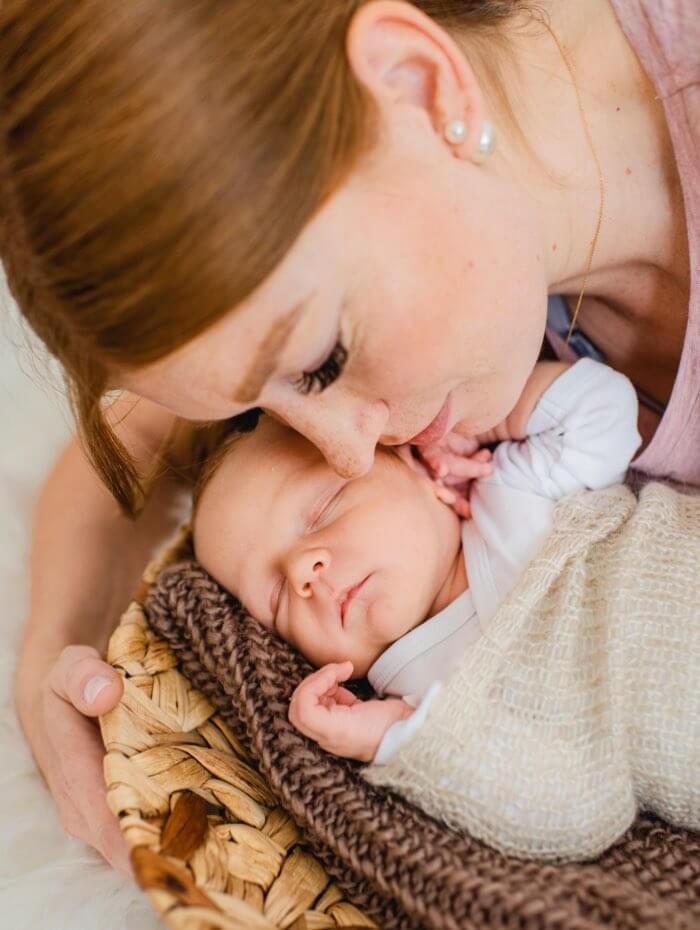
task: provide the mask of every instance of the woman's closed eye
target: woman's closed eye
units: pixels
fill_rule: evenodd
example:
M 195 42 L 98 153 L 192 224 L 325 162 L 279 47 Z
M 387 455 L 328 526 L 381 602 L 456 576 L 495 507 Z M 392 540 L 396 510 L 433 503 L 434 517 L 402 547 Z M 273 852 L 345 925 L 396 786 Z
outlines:
M 339 338 L 331 352 L 320 366 L 312 371 L 304 372 L 294 383 L 295 388 L 303 395 L 307 395 L 313 392 L 320 393 L 337 380 L 344 368 L 349 354 Z

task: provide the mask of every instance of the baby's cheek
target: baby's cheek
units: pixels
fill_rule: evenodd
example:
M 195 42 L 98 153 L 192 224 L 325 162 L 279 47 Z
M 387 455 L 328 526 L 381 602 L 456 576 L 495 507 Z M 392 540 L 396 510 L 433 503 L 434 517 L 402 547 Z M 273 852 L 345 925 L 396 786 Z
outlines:
M 369 605 L 361 639 L 359 635 L 355 645 L 356 657 L 355 664 L 362 663 L 367 668 L 399 637 L 396 633 L 397 627 L 394 617 L 401 612 L 400 606 L 389 597 L 380 595 Z

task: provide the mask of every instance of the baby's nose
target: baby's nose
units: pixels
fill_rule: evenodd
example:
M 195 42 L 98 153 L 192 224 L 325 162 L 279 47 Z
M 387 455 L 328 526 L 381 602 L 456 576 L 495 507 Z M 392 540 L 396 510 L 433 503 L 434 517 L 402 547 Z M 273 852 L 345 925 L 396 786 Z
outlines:
M 325 549 L 314 549 L 301 553 L 293 559 L 289 567 L 289 580 L 296 593 L 301 597 L 310 598 L 313 594 L 314 587 L 330 565 L 330 553 Z

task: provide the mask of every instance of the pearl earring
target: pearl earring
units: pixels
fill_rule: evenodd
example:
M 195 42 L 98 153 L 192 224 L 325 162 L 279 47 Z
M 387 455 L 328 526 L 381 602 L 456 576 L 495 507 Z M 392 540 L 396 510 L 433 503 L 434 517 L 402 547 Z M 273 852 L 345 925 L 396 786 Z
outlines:
M 494 125 L 488 121 L 484 121 L 479 140 L 478 148 L 471 159 L 476 163 L 481 163 L 492 154 L 496 146 L 496 133 Z M 467 125 L 462 119 L 453 119 L 446 124 L 444 130 L 444 137 L 450 144 L 459 145 L 465 141 L 467 133 Z
M 477 152 L 473 158 L 474 162 L 478 163 L 482 162 L 492 154 L 496 146 L 496 134 L 494 125 L 490 121 L 485 121 L 482 128 Z
M 467 131 L 466 123 L 460 119 L 453 119 L 446 124 L 444 128 L 444 137 L 449 143 L 457 145 L 462 143 L 466 137 Z

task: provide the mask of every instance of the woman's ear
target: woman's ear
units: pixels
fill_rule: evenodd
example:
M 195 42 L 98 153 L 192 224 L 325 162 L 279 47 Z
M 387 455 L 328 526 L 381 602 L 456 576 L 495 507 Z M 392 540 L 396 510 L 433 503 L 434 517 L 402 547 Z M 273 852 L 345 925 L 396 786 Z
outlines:
M 395 0 L 375 0 L 360 7 L 353 19 L 347 35 L 347 55 L 355 76 L 372 96 L 384 120 L 390 122 L 406 112 L 405 107 L 424 112 L 434 132 L 459 156 L 468 157 L 477 152 L 485 118 L 483 97 L 478 83 L 464 52 L 445 30 L 411 4 Z M 464 135 L 458 142 L 445 140 L 446 125 L 455 120 L 462 120 L 465 125 Z

